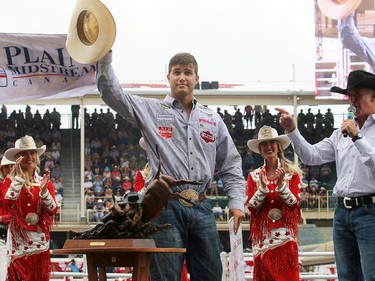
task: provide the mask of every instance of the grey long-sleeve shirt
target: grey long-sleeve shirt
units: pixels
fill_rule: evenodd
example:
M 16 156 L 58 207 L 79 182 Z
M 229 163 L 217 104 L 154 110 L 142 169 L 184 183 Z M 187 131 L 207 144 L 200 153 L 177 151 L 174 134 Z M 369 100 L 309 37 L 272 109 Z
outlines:
M 337 181 L 333 190 L 333 195 L 341 197 L 347 196 L 352 197 L 368 195 L 375 193 L 375 149 L 373 144 L 375 143 L 375 114 L 369 116 L 362 128 L 361 133 L 365 136 L 353 143 L 350 137 L 345 138 L 339 129 L 336 129 L 329 138 L 326 138 L 316 144 L 312 145 L 305 140 L 297 129 L 287 134 L 291 140 L 295 151 L 304 163 L 308 165 L 321 165 L 321 164 L 336 161 Z
M 339 36 L 342 42 L 343 46 L 353 52 L 363 60 L 368 63 L 371 68 L 371 72 L 375 71 L 375 38 L 367 38 L 360 35 L 354 22 L 354 13 L 343 19 L 338 20 L 338 24 Z
M 210 188 L 213 175 L 216 169 L 224 185 L 224 190 L 229 199 L 229 208 L 243 210 L 246 199 L 246 183 L 242 174 L 242 160 L 224 123 L 218 114 L 200 104 L 194 98 L 192 110 L 189 117 L 180 102 L 167 95 L 162 102 L 156 99 L 145 98 L 123 92 L 120 84 L 114 73 L 112 66 L 112 53 L 109 53 L 98 62 L 97 77 L 97 85 L 102 97 L 106 104 L 139 129 L 144 137 L 147 145 L 147 155 L 153 174 L 158 170 L 158 162 L 156 150 L 156 144 L 158 145 L 162 163 L 161 172 L 176 179 L 184 179 L 201 182 L 200 186 L 188 185 L 183 185 L 175 188 L 175 192 L 190 188 L 200 193 Z

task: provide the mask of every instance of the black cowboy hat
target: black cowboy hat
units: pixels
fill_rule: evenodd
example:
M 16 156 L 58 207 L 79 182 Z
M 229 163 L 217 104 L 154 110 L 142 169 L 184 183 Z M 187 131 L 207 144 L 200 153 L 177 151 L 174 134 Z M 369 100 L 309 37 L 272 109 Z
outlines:
M 350 72 L 348 77 L 347 88 L 345 89 L 335 86 L 330 89 L 331 92 L 336 92 L 338 93 L 347 95 L 347 94 L 350 89 L 357 88 L 367 88 L 375 90 L 375 75 L 371 73 L 361 70 L 356 70 L 351 72 Z

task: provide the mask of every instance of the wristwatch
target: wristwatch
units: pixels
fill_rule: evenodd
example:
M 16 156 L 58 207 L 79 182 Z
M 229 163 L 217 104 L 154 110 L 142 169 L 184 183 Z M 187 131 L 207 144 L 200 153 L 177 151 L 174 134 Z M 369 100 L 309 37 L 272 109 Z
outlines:
M 353 143 L 354 142 L 358 140 L 358 139 L 362 139 L 363 137 L 363 136 L 360 132 L 352 138 Z

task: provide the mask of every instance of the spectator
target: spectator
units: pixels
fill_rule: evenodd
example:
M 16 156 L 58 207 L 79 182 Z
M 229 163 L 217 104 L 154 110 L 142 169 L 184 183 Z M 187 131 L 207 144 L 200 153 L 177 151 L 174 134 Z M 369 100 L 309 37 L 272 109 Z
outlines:
M 125 176 L 123 180 L 122 187 L 125 192 L 126 193 L 132 190 L 132 183 L 129 177 L 127 176 Z
M 253 112 L 253 107 L 250 105 L 246 105 L 244 109 L 244 118 L 246 122 L 246 128 L 249 128 L 249 124 L 250 124 L 250 128 L 252 128 L 253 116 L 254 115 Z
M 125 193 L 125 191 L 122 186 L 123 182 L 121 179 L 121 177 L 117 176 L 119 177 L 117 177 L 113 180 L 111 182 L 112 192 L 115 194 L 117 190 L 120 190 L 121 195 L 124 195 Z
M 57 108 L 53 108 L 53 110 L 50 114 L 50 119 L 52 124 L 52 128 L 55 129 L 59 129 L 61 124 L 61 114 L 55 109 Z
M 45 163 L 44 164 L 44 170 L 48 169 L 48 170 L 52 171 L 54 167 L 55 164 L 53 159 L 52 156 L 48 156 L 46 159 Z
M 103 200 L 102 199 L 98 199 L 97 202 L 97 204 L 95 204 L 93 210 L 94 212 L 93 217 L 95 222 L 101 222 L 106 214 L 104 212 L 105 208 L 103 204 Z
M 257 125 L 261 123 L 262 116 L 263 110 L 261 105 L 255 105 L 254 108 L 255 125 L 256 128 L 257 126 Z
M 40 135 L 36 135 L 35 137 L 35 141 L 36 145 L 38 148 L 43 146 L 44 144 L 40 137 Z
M 120 177 L 121 179 L 121 172 L 119 171 L 119 167 L 116 165 L 114 165 L 111 172 L 111 178 L 113 181 L 116 177 Z
M 62 171 L 60 170 L 60 166 L 57 164 L 55 164 L 53 170 L 51 172 L 51 177 L 54 177 L 56 179 L 60 179 L 58 180 L 62 182 L 63 177 L 62 176 Z
M 112 203 L 113 199 L 112 195 L 113 193 L 111 188 L 106 188 L 104 191 L 104 202 L 107 203 L 108 202 Z M 104 205 L 108 206 L 106 204 Z
M 83 187 L 84 187 L 84 191 L 86 192 L 90 189 L 93 189 L 96 193 L 96 189 L 93 188 L 93 182 L 88 178 L 90 177 L 85 177 Z
M 111 158 L 113 163 L 119 163 L 120 159 L 120 153 L 117 147 L 115 146 L 117 145 L 112 145 L 109 153 L 109 157 Z
M 51 149 L 54 150 L 61 151 L 61 143 L 58 139 L 54 138 L 52 140 Z
M 53 139 L 57 139 L 55 140 L 61 141 L 61 133 L 59 129 L 55 127 L 55 128 L 52 129 L 51 138 Z
M 108 178 L 109 179 L 111 179 L 111 172 L 109 166 L 105 166 L 105 167 L 102 174 L 102 179 L 103 181 Z
M 94 190 L 95 191 L 100 190 L 102 192 L 104 188 L 103 187 L 103 183 L 100 175 L 96 174 L 98 175 L 95 175 L 94 180 L 92 183 L 92 187 Z M 86 182 L 86 179 L 85 180 Z
M 309 182 L 309 190 L 312 190 L 314 187 L 317 191 L 319 188 L 319 183 L 316 177 L 316 175 L 312 175 L 312 176 Z
M 213 196 L 214 193 L 217 197 L 218 195 L 219 197 L 218 186 L 216 181 L 212 181 L 211 185 L 211 189 L 210 196 Z
M 91 211 L 94 207 L 95 197 L 94 193 L 92 189 L 90 189 L 86 191 L 85 197 L 86 205 L 86 209 L 91 209 Z
M 75 259 L 71 259 L 70 264 L 69 262 L 68 267 L 70 267 L 72 273 L 73 272 L 80 272 L 80 271 L 76 263 Z
M 314 209 L 318 207 L 318 199 L 319 195 L 318 192 L 318 188 L 314 185 L 313 184 L 310 188 L 309 197 L 309 207 L 312 209 Z
M 57 189 L 62 196 L 63 196 L 64 191 L 64 187 L 61 181 L 59 180 L 61 179 L 55 179 L 54 182 L 54 187 L 56 191 Z
M 329 164 L 327 163 L 323 163 L 320 169 L 320 181 L 325 182 L 329 182 L 331 178 L 332 171 Z
M 91 141 L 91 146 L 90 144 L 91 151 L 92 153 L 96 152 L 100 155 L 101 154 L 103 150 L 102 147 L 101 142 L 98 136 L 94 136 L 96 137 Z
M 325 188 L 323 187 L 321 187 L 319 191 L 320 208 L 324 208 L 327 207 L 327 192 Z
M 220 196 L 225 195 L 224 193 L 223 184 L 222 180 L 219 178 L 217 180 L 217 185 L 218 191 Z
M 328 122 L 325 124 L 330 124 L 333 129 L 334 125 L 334 118 L 333 113 L 332 113 L 330 108 L 328 108 L 326 114 L 325 112 L 324 118 L 325 122 Z
M 79 127 L 78 121 L 80 109 L 80 105 L 71 105 L 72 119 L 72 129 L 76 128 L 77 130 Z
M 60 190 L 55 189 L 55 198 L 58 208 L 58 210 L 55 216 L 56 216 L 56 220 L 59 220 L 60 219 L 60 215 L 61 209 L 63 206 L 63 197 L 59 191 Z
M 306 187 L 305 185 L 301 187 L 300 198 L 300 207 L 303 209 L 308 209 L 309 205 L 309 194 L 307 190 L 307 185 Z
M 223 211 L 220 205 L 219 206 L 219 202 L 215 202 L 215 206 L 212 209 L 213 212 L 216 220 L 223 221 Z
M 120 192 L 120 189 L 118 188 L 115 193 L 114 197 L 115 197 L 116 202 L 121 202 L 123 201 L 123 197 Z
M 85 179 L 86 177 L 91 181 L 93 181 L 95 178 L 94 174 L 92 170 L 93 169 L 89 169 L 87 170 L 84 171 L 84 175 Z
M 51 154 L 51 155 L 53 159 L 55 164 L 60 164 L 60 151 L 59 151 L 55 148 L 53 148 Z

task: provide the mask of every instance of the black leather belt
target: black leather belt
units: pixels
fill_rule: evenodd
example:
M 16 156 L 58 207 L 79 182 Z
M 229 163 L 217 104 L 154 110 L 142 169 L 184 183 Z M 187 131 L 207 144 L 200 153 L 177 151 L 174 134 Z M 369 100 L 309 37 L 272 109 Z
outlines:
M 375 204 L 375 194 L 371 194 L 373 195 L 354 197 L 338 197 L 337 200 L 339 206 L 343 206 L 348 209 L 349 209 L 362 206 L 365 205 L 371 204 Z

